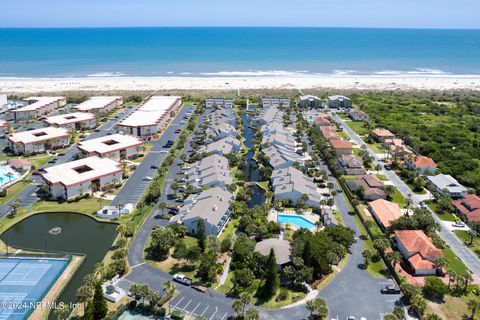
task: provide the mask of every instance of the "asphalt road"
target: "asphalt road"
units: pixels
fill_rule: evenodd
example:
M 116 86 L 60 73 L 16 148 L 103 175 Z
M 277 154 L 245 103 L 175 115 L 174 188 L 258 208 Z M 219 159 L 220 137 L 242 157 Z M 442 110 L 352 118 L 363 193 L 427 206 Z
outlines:
M 151 182 L 151 181 L 144 180 L 144 177 L 153 177 L 158 169 L 152 168 L 152 165 L 159 167 L 164 158 L 167 156 L 169 149 L 165 149 L 164 146 L 167 142 L 169 140 L 175 141 L 178 135 L 174 130 L 182 129 L 186 122 L 183 124 L 180 123 L 188 112 L 193 110 L 193 106 L 183 106 L 180 110 L 172 122 L 159 139 L 153 142 L 153 147 L 149 153 L 129 178 L 112 202 L 114 206 L 121 204 L 131 203 L 136 205 L 142 197 Z
M 441 237 L 445 240 L 448 245 L 465 264 L 469 268 L 472 273 L 478 277 L 480 277 L 480 259 L 466 247 L 462 241 L 458 239 L 453 232 L 445 228 L 441 228 L 438 232 Z M 394 171 L 384 169 L 382 160 L 367 146 L 367 149 L 370 154 L 375 160 L 375 162 L 381 166 L 382 174 L 386 175 L 389 179 L 406 199 L 410 194 L 413 204 L 418 207 L 419 207 L 422 200 L 402 181 Z M 338 116 L 334 114 L 334 119 L 338 122 L 346 133 L 350 136 L 353 141 L 359 145 L 365 144 L 361 138 Z M 431 213 L 436 222 L 442 225 L 442 220 L 433 212 L 427 206 L 427 208 Z
M 39 200 L 36 192 L 43 183 L 40 176 L 31 175 L 32 183 L 24 189 L 15 197 L 0 207 L 0 219 L 4 218 L 11 210 L 10 206 L 17 198 L 21 199 L 22 207 L 27 207 Z M 85 139 L 88 140 L 101 137 L 115 132 L 114 128 L 116 124 L 133 111 L 136 109 L 132 107 L 130 108 L 126 108 L 117 114 L 115 118 L 106 122 L 95 131 L 88 135 Z M 41 168 L 45 168 L 72 161 L 78 152 L 76 145 L 72 145 L 64 152 L 65 156 L 56 156 L 57 161 L 54 163 L 47 163 Z

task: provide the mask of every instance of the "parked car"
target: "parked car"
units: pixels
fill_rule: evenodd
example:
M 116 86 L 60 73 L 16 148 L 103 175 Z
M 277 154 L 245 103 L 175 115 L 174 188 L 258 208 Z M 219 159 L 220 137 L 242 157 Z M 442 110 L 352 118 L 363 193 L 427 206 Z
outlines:
M 385 286 L 381 289 L 381 293 L 384 294 L 400 294 L 400 289 L 396 286 L 394 284 L 390 284 Z
M 153 179 L 153 178 L 149 176 L 146 176 L 142 178 L 142 180 L 147 181 L 152 181 Z
M 153 169 L 158 169 L 158 166 L 154 164 L 153 166 L 152 164 L 150 168 Z
M 186 277 L 185 275 L 181 274 L 176 274 L 173 276 L 173 280 L 179 283 L 183 284 L 187 286 L 189 286 L 193 283 L 192 279 Z
M 457 221 L 451 224 L 453 225 L 451 226 L 461 228 L 465 227 L 465 224 L 464 223 L 460 221 Z

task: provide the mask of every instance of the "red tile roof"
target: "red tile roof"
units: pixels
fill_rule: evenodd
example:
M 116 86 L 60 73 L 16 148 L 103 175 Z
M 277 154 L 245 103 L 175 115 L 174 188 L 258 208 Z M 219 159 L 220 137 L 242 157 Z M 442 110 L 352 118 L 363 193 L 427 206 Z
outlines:
M 424 156 L 418 156 L 414 159 L 414 163 L 416 167 L 426 167 L 428 166 L 435 167 L 437 166 L 435 162 L 431 158 Z
M 463 198 L 464 199 L 453 200 L 453 203 L 456 208 L 463 214 L 467 217 L 469 221 L 478 222 L 480 222 L 480 197 L 476 196 L 477 195 L 468 194 L 468 195 Z
M 394 135 L 393 133 L 388 130 L 384 129 L 375 129 L 374 131 L 373 129 L 373 134 L 379 137 L 393 137 Z
M 427 269 L 435 269 L 435 263 L 425 258 L 419 253 L 412 255 L 408 260 L 414 269 L 419 269 L 423 270 Z
M 352 149 L 353 147 L 351 143 L 347 140 L 331 140 L 330 142 L 331 146 L 335 149 Z
M 9 161 L 9 165 L 17 169 L 21 169 L 25 166 L 32 166 L 31 162 L 25 159 L 14 159 Z
M 441 249 L 436 248 L 431 239 L 421 230 L 396 230 L 395 233 L 397 240 L 401 242 L 406 249 L 412 256 L 416 254 L 420 254 L 424 258 L 431 258 L 442 257 L 443 253 Z
M 384 227 L 387 228 L 391 226 L 392 222 L 396 220 L 402 216 L 402 213 L 398 204 L 396 203 L 381 199 L 369 202 L 369 206 L 371 210 L 372 214 L 374 214 Z
M 331 123 L 329 119 L 324 117 L 317 117 L 315 120 L 315 124 L 318 125 L 322 126 L 325 125 L 330 125 Z

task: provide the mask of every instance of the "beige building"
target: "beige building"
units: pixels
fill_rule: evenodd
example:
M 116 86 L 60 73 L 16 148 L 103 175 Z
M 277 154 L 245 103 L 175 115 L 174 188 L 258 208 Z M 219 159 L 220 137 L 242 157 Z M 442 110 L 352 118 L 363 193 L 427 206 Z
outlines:
M 86 130 L 94 128 L 96 124 L 96 119 L 93 113 L 80 112 L 59 115 L 48 117 L 43 121 L 48 125 L 56 127 L 61 127 L 66 128 L 72 131 L 79 131 Z
M 116 182 L 122 181 L 122 169 L 119 163 L 113 160 L 94 156 L 46 168 L 42 176 L 50 194 L 54 198 L 70 199 L 85 193 L 91 193 L 96 190 L 102 190 L 112 185 Z
M 118 161 L 133 158 L 144 151 L 144 142 L 138 138 L 131 136 L 119 134 L 115 134 L 85 141 L 78 143 L 78 149 L 86 156 L 97 156 L 103 158 L 109 158 Z
M 95 96 L 90 98 L 86 101 L 77 105 L 75 109 L 81 112 L 88 112 L 92 113 L 96 115 L 102 114 L 106 114 L 110 112 L 114 109 L 120 107 L 123 103 L 123 98 L 120 96 Z
M 166 122 L 170 116 L 170 112 L 181 106 L 181 97 L 171 96 L 152 96 L 147 102 L 129 115 L 116 126 L 118 130 L 133 136 L 146 137 L 157 134 L 161 128 Z
M 48 127 L 34 130 L 19 132 L 11 134 L 8 138 L 9 145 L 15 154 L 22 154 L 26 155 L 40 153 L 47 151 L 67 147 L 70 143 L 70 131 L 64 128 Z
M 11 118 L 16 121 L 28 120 L 37 119 L 44 115 L 48 114 L 56 109 L 66 105 L 66 97 L 31 97 L 24 99 L 28 104 L 26 106 L 12 110 L 11 113 Z

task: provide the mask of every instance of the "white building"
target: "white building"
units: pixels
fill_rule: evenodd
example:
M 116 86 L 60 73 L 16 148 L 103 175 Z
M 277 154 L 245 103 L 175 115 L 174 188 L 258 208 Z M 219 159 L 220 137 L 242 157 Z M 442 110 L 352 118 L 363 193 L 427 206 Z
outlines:
M 11 118 L 16 121 L 29 120 L 36 119 L 55 110 L 56 109 L 66 105 L 66 97 L 30 97 L 23 100 L 29 104 L 25 106 L 15 109 L 11 111 Z
M 205 132 L 208 140 L 214 141 L 228 137 L 235 138 L 238 134 L 234 126 L 228 123 L 221 123 L 219 124 L 214 124 L 207 128 Z
M 189 233 L 195 235 L 197 232 L 197 225 L 199 220 L 204 219 L 206 234 L 218 236 L 221 232 L 230 218 L 231 212 L 231 204 L 234 198 L 233 194 L 219 187 L 215 187 L 205 190 L 198 194 L 190 195 L 185 201 L 183 206 L 174 218 L 175 220 L 184 224 L 187 228 Z
M 115 183 L 121 181 L 122 177 L 122 169 L 120 164 L 113 160 L 105 158 L 101 158 L 94 156 L 46 168 L 42 176 L 43 179 L 48 188 L 50 195 L 54 198 L 58 198 L 69 199 L 85 193 L 93 193 L 91 191 L 102 190 L 111 186 Z
M 347 97 L 339 95 L 335 95 L 333 96 L 329 96 L 328 99 L 328 106 L 331 108 L 344 109 L 348 109 L 352 107 L 352 103 L 350 99 Z
M 197 189 L 207 186 L 210 187 L 219 187 L 224 188 L 234 182 L 229 168 L 228 159 L 222 156 L 214 154 L 203 159 L 193 164 L 191 168 L 186 172 L 187 182 L 188 185 L 193 185 Z
M 7 127 L 7 122 L 4 120 L 0 120 L 0 137 L 4 137 L 5 136 L 5 132 Z
M 9 145 L 15 154 L 22 154 L 26 155 L 44 152 L 48 150 L 52 150 L 67 147 L 70 142 L 70 131 L 64 128 L 47 127 L 34 130 L 19 132 L 11 134 L 8 138 Z
M 205 99 L 205 104 L 206 108 L 219 107 L 232 108 L 234 107 L 235 99 L 233 98 L 219 98 L 211 97 Z
M 290 99 L 290 98 L 270 97 L 262 97 L 260 98 L 261 102 L 261 106 L 264 108 L 269 107 L 290 107 L 291 100 Z
M 117 125 L 119 131 L 122 131 L 127 134 L 144 137 L 157 134 L 170 116 L 170 112 L 181 106 L 181 97 L 171 96 L 152 96 L 147 102 L 129 115 Z
M 7 94 L 1 94 L 0 92 L 0 108 L 2 108 L 6 106 L 7 106 L 8 101 L 7 100 Z
M 114 109 L 120 107 L 123 103 L 123 98 L 120 96 L 95 96 L 90 98 L 84 102 L 77 105 L 75 109 L 81 112 L 88 112 L 92 113 L 96 115 L 109 113 Z
M 444 196 L 454 198 L 464 198 L 467 194 L 467 189 L 463 186 L 454 178 L 451 175 L 439 174 L 434 176 L 428 176 L 427 181 L 435 190 L 437 192 Z
M 109 158 L 118 161 L 133 158 L 144 151 L 144 142 L 138 138 L 131 136 L 119 134 L 116 134 L 79 142 L 78 149 L 86 156 L 97 156 L 103 158 Z
M 305 203 L 308 207 L 319 208 L 321 197 L 320 193 L 312 179 L 303 174 L 302 172 L 292 167 L 289 167 L 284 169 L 278 169 L 273 171 L 271 177 L 271 181 L 275 199 L 288 199 L 294 204 L 296 204 L 299 197 L 303 195 L 307 195 L 308 199 Z
M 231 137 L 227 137 L 211 143 L 201 148 L 201 152 L 222 155 L 228 154 L 234 152 L 239 152 L 241 148 L 241 144 L 242 144 L 238 139 Z
M 96 119 L 94 114 L 85 112 L 77 112 L 73 113 L 59 115 L 48 117 L 43 121 L 48 125 L 56 127 L 63 127 L 73 131 L 73 130 L 78 131 L 91 129 L 95 127 L 96 123 Z
M 310 108 L 308 109 L 317 108 L 323 108 L 323 102 L 319 97 L 312 95 L 303 95 L 299 97 L 299 99 L 298 103 L 300 107 L 305 108 Z

